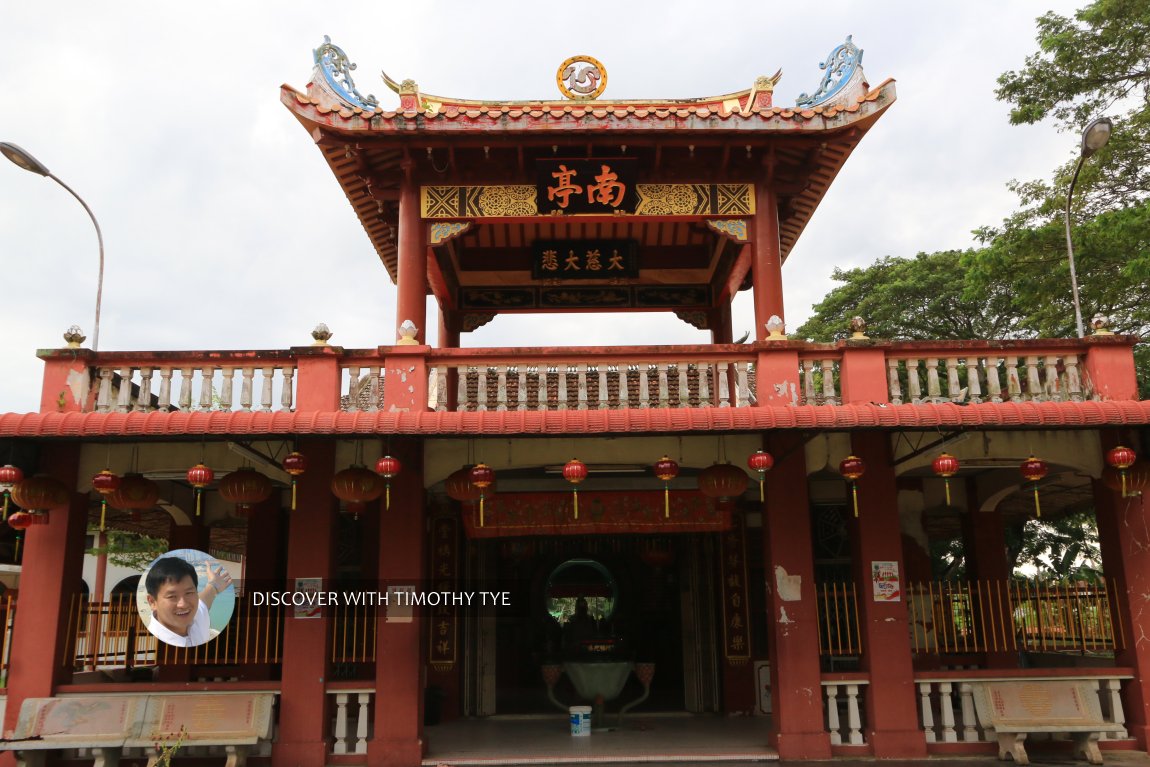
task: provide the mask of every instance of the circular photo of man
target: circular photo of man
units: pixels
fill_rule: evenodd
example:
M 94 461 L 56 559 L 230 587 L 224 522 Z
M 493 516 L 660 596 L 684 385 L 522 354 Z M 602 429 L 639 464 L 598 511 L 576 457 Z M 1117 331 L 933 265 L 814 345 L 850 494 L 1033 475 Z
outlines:
M 179 647 L 194 647 L 212 640 L 226 627 L 234 612 L 235 594 L 232 575 L 225 564 L 205 553 L 194 549 L 182 549 L 165 553 L 150 564 L 137 589 L 137 608 L 148 631 L 166 644 Z

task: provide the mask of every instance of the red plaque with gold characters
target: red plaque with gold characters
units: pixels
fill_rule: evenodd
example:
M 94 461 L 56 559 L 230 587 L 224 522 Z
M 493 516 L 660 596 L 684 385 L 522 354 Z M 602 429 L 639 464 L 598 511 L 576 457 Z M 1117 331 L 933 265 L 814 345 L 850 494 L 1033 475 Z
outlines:
M 634 213 L 638 203 L 636 182 L 637 162 L 632 158 L 604 158 L 600 159 L 558 159 L 537 161 L 536 205 L 539 213 L 596 214 Z
M 722 603 L 724 655 L 730 665 L 744 665 L 750 658 L 751 647 L 748 602 L 748 586 L 746 564 L 745 525 L 742 514 L 733 514 L 731 529 L 722 534 L 721 568 L 722 576 Z
M 430 561 L 431 567 L 431 590 L 441 592 L 455 591 L 458 572 L 458 521 L 456 517 L 439 516 L 432 520 Z M 451 605 L 442 605 L 431 608 L 429 639 L 429 662 L 436 672 L 447 672 L 453 670 L 457 659 L 457 608 Z

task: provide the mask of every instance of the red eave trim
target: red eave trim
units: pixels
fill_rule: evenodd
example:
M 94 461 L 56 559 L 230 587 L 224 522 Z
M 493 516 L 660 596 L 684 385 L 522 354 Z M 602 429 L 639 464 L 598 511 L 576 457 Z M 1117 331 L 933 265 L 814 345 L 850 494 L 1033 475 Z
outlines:
M 320 412 L 64 413 L 0 414 L 0 437 L 78 438 L 93 437 L 154 437 L 317 434 L 346 435 L 387 434 L 450 435 L 569 435 L 727 431 L 764 431 L 770 429 L 836 430 L 957 428 L 961 429 L 1076 428 L 1150 424 L 1150 401 L 984 403 L 962 406 L 952 404 L 819 406 L 526 412 Z

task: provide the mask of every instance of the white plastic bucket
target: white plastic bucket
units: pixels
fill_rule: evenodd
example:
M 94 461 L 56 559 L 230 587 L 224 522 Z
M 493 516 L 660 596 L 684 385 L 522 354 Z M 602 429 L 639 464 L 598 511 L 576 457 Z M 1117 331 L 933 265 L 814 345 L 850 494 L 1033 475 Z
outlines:
M 589 706 L 574 706 L 569 708 L 571 733 L 572 736 L 589 736 L 591 733 L 591 714 L 592 708 Z

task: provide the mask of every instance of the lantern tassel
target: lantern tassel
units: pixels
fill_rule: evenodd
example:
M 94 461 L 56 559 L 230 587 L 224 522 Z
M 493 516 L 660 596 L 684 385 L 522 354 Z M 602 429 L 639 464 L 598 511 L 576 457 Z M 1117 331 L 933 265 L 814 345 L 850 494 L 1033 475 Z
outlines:
M 1036 482 L 1033 490 L 1036 509 L 1036 517 L 1041 519 L 1041 511 L 1039 497 L 1038 486 Z
M 577 489 L 573 490 L 574 502 L 574 519 L 578 520 L 579 515 L 578 498 Z
M 765 498 L 764 481 L 761 477 L 759 482 L 760 488 L 760 502 L 765 504 Z
M 291 486 L 292 492 L 291 510 L 295 511 L 297 507 L 297 484 L 295 479 L 293 477 Z
M 3 506 L 3 515 L 0 521 L 6 521 L 8 516 L 9 508 L 9 494 L 6 490 L 3 495 L 4 495 Z
M 1122 487 L 1122 497 L 1124 498 L 1129 497 L 1127 492 L 1126 479 L 1126 473 L 1124 470 L 1120 472 Z
M 385 484 L 385 511 L 390 509 L 390 483 Z
M 946 499 L 946 505 L 949 507 L 951 504 L 951 496 L 949 486 L 949 478 L 944 478 L 945 495 Z
M 105 532 L 105 524 L 107 504 L 106 498 L 103 498 L 101 504 L 101 511 L 99 531 L 102 533 Z
M 479 526 L 484 528 L 484 496 L 481 492 L 479 508 Z
M 857 484 L 852 483 L 852 491 L 853 505 L 854 515 L 856 518 L 859 516 L 858 505 L 858 501 Z
M 22 540 L 20 536 L 17 536 L 15 542 L 14 561 L 19 561 L 19 557 L 21 541 Z
M 201 491 L 198 487 L 195 492 L 196 500 L 196 515 L 197 517 L 201 515 Z
M 665 518 L 669 518 L 669 486 L 665 485 Z

